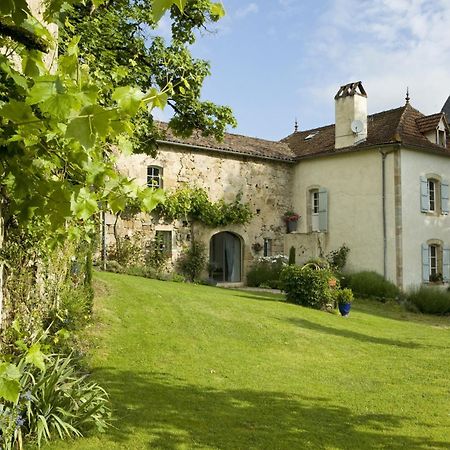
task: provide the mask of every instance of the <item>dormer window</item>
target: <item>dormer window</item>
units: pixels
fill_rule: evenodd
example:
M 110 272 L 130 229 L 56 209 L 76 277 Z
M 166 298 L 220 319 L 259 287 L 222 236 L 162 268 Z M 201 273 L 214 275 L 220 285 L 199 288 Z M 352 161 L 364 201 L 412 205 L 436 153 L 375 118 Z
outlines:
M 443 147 L 446 147 L 446 134 L 445 130 L 438 129 L 437 132 L 437 144 Z

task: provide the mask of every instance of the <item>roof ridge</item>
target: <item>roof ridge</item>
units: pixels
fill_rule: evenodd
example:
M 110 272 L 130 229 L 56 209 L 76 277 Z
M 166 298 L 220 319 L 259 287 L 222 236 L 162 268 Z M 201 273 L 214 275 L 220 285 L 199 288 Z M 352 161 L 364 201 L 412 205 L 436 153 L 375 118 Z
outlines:
M 277 142 L 282 142 L 286 140 L 290 137 L 296 134 L 303 133 L 311 133 L 315 131 L 325 129 L 331 127 L 335 127 L 335 123 L 330 124 L 314 128 L 303 130 L 298 131 L 291 134 L 283 138 L 279 141 Z M 377 116 L 392 112 L 400 109 L 405 108 L 406 104 L 405 106 L 403 106 L 382 111 L 367 115 L 368 120 Z M 413 110 L 418 111 L 413 108 L 409 105 Z
M 406 117 L 408 112 L 416 112 L 422 115 L 423 116 L 421 112 L 416 109 L 408 102 L 402 107 L 403 111 L 400 117 L 394 133 L 393 139 L 398 142 L 402 142 L 402 138 Z

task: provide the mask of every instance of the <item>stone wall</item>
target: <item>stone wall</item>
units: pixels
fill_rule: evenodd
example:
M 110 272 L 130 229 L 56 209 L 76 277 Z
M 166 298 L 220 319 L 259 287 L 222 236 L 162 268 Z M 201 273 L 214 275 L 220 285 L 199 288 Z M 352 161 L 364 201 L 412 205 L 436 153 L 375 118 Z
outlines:
M 234 233 L 241 238 L 243 254 L 243 276 L 255 256 L 262 256 L 262 251 L 256 253 L 251 246 L 256 243 L 263 245 L 264 239 L 272 239 L 272 254 L 284 253 L 284 237 L 287 230 L 281 216 L 291 207 L 292 164 L 276 161 L 239 156 L 169 145 L 162 145 L 156 158 L 141 154 L 118 158 L 117 166 L 120 171 L 145 186 L 147 180 L 147 167 L 151 165 L 163 167 L 163 181 L 165 190 L 170 191 L 181 187 L 186 184 L 192 187 L 201 187 L 206 189 L 212 202 L 222 199 L 228 202 L 233 201 L 238 193 L 242 193 L 242 201 L 250 205 L 253 217 L 248 225 L 235 225 L 224 228 L 212 229 L 195 223 L 193 231 L 183 220 L 172 223 L 164 223 L 156 218 L 142 214 L 133 221 L 121 221 L 118 226 L 121 235 L 142 235 L 142 239 L 153 239 L 156 230 L 172 231 L 172 261 L 176 260 L 183 248 L 192 238 L 192 233 L 209 248 L 211 237 L 218 232 L 227 231 Z M 113 243 L 113 230 L 114 216 L 107 215 L 107 243 Z

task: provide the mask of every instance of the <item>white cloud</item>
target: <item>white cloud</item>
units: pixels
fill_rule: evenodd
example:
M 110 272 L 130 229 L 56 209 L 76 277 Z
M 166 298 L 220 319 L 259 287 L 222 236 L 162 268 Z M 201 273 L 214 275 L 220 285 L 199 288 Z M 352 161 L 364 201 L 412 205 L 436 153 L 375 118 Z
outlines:
M 308 67 L 312 73 L 319 73 L 311 85 L 302 88 L 299 94 L 310 94 L 314 104 L 310 108 L 332 107 L 333 97 L 330 93 L 334 93 L 340 85 L 348 82 L 362 80 L 368 94 L 369 112 L 375 112 L 400 106 L 404 101 L 407 85 L 410 89 L 412 105 L 426 114 L 439 111 L 450 92 L 450 34 L 448 30 L 450 19 L 450 1 L 443 0 L 333 0 L 327 12 L 322 18 L 317 32 L 311 40 L 308 58 Z
M 245 18 L 249 15 L 257 13 L 259 10 L 259 8 L 257 4 L 252 2 L 247 5 L 240 8 L 236 10 L 235 15 L 236 18 L 241 19 Z

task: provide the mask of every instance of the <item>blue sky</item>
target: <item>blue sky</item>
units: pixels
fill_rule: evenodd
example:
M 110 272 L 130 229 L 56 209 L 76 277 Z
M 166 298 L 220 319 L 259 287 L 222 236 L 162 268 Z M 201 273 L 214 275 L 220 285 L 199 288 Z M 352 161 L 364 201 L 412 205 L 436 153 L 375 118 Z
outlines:
M 427 114 L 439 111 L 450 93 L 450 0 L 271 0 L 253 1 L 223 0 L 228 15 L 213 28 L 214 33 L 202 33 L 192 50 L 194 56 L 211 61 L 212 75 L 204 85 L 203 98 L 231 106 L 238 121 L 238 127 L 231 132 L 277 140 L 292 133 L 296 116 L 301 130 L 334 123 L 334 95 L 341 84 L 361 80 L 367 90 L 369 114 L 403 105 L 407 86 L 409 86 L 412 105 Z M 161 24 L 161 30 L 168 29 L 167 16 Z

